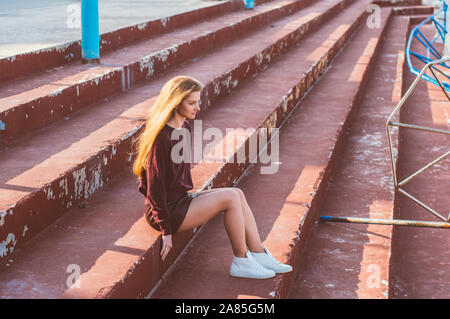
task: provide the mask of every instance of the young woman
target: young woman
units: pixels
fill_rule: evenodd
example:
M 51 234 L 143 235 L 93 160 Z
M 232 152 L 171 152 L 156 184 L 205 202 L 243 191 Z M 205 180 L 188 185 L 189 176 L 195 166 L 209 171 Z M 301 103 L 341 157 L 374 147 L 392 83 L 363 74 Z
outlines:
M 273 277 L 277 273 L 291 272 L 292 267 L 276 260 L 266 248 L 262 246 L 255 219 L 243 193 L 239 188 L 230 187 L 207 190 L 194 193 L 188 193 L 193 187 L 190 169 L 190 163 L 180 160 L 183 156 L 183 147 L 177 155 L 181 158 L 173 158 L 172 149 L 174 145 L 183 141 L 183 135 L 173 131 L 192 128 L 186 119 L 193 120 L 200 109 L 199 104 L 202 85 L 196 80 L 187 76 L 178 76 L 168 81 L 163 87 L 155 103 L 150 111 L 144 130 L 137 140 L 137 154 L 133 167 L 133 171 L 140 181 L 139 190 L 145 197 L 146 219 L 150 226 L 162 233 L 162 242 L 161 257 L 163 261 L 172 247 L 172 235 L 178 232 L 187 231 L 203 224 L 220 212 L 224 212 L 224 224 L 229 237 L 234 255 L 230 270 L 231 276 L 262 279 Z M 175 139 L 176 134 L 181 137 Z

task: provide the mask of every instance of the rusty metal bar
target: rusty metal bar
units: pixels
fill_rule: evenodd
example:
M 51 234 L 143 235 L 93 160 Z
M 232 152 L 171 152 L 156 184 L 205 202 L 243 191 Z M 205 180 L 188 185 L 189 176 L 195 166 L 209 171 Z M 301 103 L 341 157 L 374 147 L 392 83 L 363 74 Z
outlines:
M 432 132 L 436 133 L 440 133 L 450 135 L 450 131 L 446 130 L 430 128 L 422 126 L 411 124 L 395 122 L 392 122 L 388 124 L 392 126 L 398 126 L 403 127 L 420 130 Z
M 344 217 L 324 216 L 320 216 L 320 221 L 331 222 L 342 222 L 349 223 L 370 224 L 389 225 L 404 226 L 423 227 L 427 227 L 449 229 L 450 227 L 450 223 L 446 222 L 438 222 L 426 221 L 412 220 L 380 219 L 376 219 L 353 217 Z
M 447 152 L 425 166 L 414 173 L 410 176 L 399 183 L 398 182 L 398 186 L 402 186 L 427 169 L 445 158 L 449 155 L 450 155 L 450 151 Z
M 446 96 L 450 103 L 450 98 L 446 91 L 445 87 L 443 85 L 440 80 L 437 76 L 433 70 L 433 68 L 429 67 L 431 68 L 429 68 L 431 72 L 437 81 L 440 87 L 445 94 Z
M 420 206 L 426 209 L 433 214 L 444 221 L 448 222 L 449 220 L 449 218 L 445 218 L 430 207 L 413 196 L 404 190 L 399 188 L 398 191 L 406 196 L 412 200 Z

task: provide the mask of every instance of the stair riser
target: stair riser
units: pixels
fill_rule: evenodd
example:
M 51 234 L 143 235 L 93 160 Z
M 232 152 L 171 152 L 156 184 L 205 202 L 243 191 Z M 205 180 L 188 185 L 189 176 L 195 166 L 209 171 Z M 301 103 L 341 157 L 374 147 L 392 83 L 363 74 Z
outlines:
M 77 206 L 88 198 L 118 173 L 129 167 L 133 159 L 130 155 L 131 143 L 140 133 L 144 124 L 135 127 L 131 132 L 104 148 L 97 154 L 93 156 L 84 163 L 65 173 L 60 178 L 20 201 L 12 208 L 8 209 L 8 214 L 5 219 L 4 224 L 0 229 L 0 239 L 5 238 L 12 233 L 17 241 L 14 247 L 16 249 L 70 209 Z M 337 5 L 327 13 L 291 33 L 265 50 L 266 54 L 259 54 L 218 79 L 206 84 L 202 94 L 202 100 L 205 101 L 201 108 L 207 109 L 218 98 L 230 93 L 236 86 L 266 67 L 303 36 L 319 25 L 324 19 L 328 19 L 342 9 L 342 5 Z M 343 38 L 336 47 L 329 51 L 329 55 L 318 63 L 318 67 L 312 68 L 298 88 L 292 89 L 299 98 L 315 80 L 330 59 L 338 50 L 338 46 L 343 44 Z M 218 182 L 223 184 L 225 180 L 234 181 L 236 175 L 227 175 L 229 171 L 242 172 L 245 167 L 235 168 L 232 166 L 222 169 L 218 176 Z M 287 111 L 277 111 L 278 125 Z M 294 99 L 288 97 L 284 99 L 291 106 Z M 254 66 L 252 72 L 241 72 L 251 67 Z M 20 236 L 17 234 L 23 234 L 26 225 L 26 236 Z M 286 108 L 288 106 L 284 105 L 280 109 Z M 229 85 L 236 82 L 236 85 Z
M 260 28 L 271 22 L 298 11 L 315 1 L 313 0 L 303 0 L 245 19 L 238 23 L 224 27 L 216 32 L 210 32 L 191 40 L 154 53 L 129 64 L 85 82 L 72 85 L 60 89 L 57 94 L 49 94 L 14 107 L 13 106 L 7 111 L 0 113 L 0 120 L 6 123 L 6 130 L 0 132 L 2 146 L 7 145 L 17 138 L 67 116 L 67 115 L 115 93 L 126 90 L 137 84 L 148 80 L 164 72 L 169 69 L 240 38 L 241 35 Z
M 402 8 L 404 7 L 393 8 L 393 13 L 396 15 L 430 15 L 430 16 L 434 14 L 434 8 L 430 6 L 425 6 L 423 7 L 412 7 L 410 8 L 406 7 Z
M 417 6 L 422 4 L 422 0 L 405 0 L 397 1 L 393 0 L 389 1 L 383 0 L 377 0 L 373 2 L 373 3 L 383 7 L 388 6 Z
M 397 240 L 396 236 L 397 232 L 392 231 L 391 240 L 391 248 L 389 260 L 388 275 L 388 299 L 392 299 L 395 298 L 394 293 L 395 282 L 394 281 L 393 275 L 395 272 L 393 269 L 394 266 L 392 252 L 392 243 L 395 243 Z M 395 164 L 395 170 L 397 173 L 401 172 L 399 164 L 403 162 L 402 155 L 400 139 L 400 130 L 395 130 L 395 131 L 391 128 L 390 130 L 393 143 L 392 142 L 392 147 L 394 151 L 394 154 L 398 154 L 396 158 L 394 156 Z M 403 97 L 406 92 L 409 88 L 407 85 L 406 76 L 410 72 L 406 58 L 406 53 L 401 61 L 402 67 L 402 81 L 400 97 L 399 98 Z M 399 202 L 402 195 L 395 191 L 394 193 L 393 208 L 393 214 L 392 218 L 396 219 L 399 218 Z M 410 17 L 406 33 L 404 37 L 406 40 L 416 24 L 414 17 Z M 404 112 L 404 107 L 397 116 L 394 116 L 393 120 L 399 122 L 402 117 L 402 112 Z
M 421 23 L 426 20 L 429 16 L 411 16 L 410 19 L 411 19 L 411 23 L 412 25 L 416 25 Z M 433 23 L 432 20 L 431 20 L 426 23 L 427 24 L 431 24 Z
M 100 42 L 100 54 L 117 49 L 125 45 L 172 30 L 216 16 L 222 15 L 233 10 L 230 2 L 223 3 L 166 18 L 151 21 L 109 32 L 101 35 Z M 78 40 L 49 48 L 0 59 L 0 82 L 7 81 L 74 61 L 81 60 L 81 40 Z
M 158 254 L 160 247 L 158 242 L 128 272 L 126 277 L 108 293 L 106 291 L 102 298 L 134 298 L 142 296 L 148 293 L 148 289 L 154 286 L 158 281 L 166 270 L 168 266 L 173 260 L 169 260 L 162 265 Z M 349 30 L 336 44 L 333 48 L 318 61 L 315 64 L 304 78 L 300 79 L 298 83 L 287 93 L 274 111 L 266 119 L 260 126 L 260 128 L 278 128 L 282 122 L 295 106 L 324 69 L 328 64 L 332 58 L 341 48 L 344 43 L 348 40 L 352 33 L 364 21 L 366 14 L 362 13 Z M 209 180 L 203 181 L 197 181 L 199 185 L 203 185 L 202 189 L 232 186 L 235 181 L 240 177 L 249 164 L 248 152 L 246 152 L 246 163 L 239 164 L 235 163 L 227 163 L 220 167 L 214 175 Z M 198 234 L 201 228 L 195 232 L 187 232 L 178 238 L 176 246 L 180 250 L 185 247 L 187 243 L 193 235 Z M 150 269 L 159 269 L 160 273 L 149 273 L 144 271 L 150 267 L 154 267 Z M 244 142 L 248 150 L 249 139 Z M 134 290 L 134 295 L 130 295 L 130 289 Z M 288 290 L 286 289 L 283 284 L 283 290 Z M 322 188 L 319 192 L 323 192 Z
M 11 108 L 6 111 L 0 113 L 0 120 L 6 123 L 6 130 L 0 132 L 0 147 L 4 147 L 9 145 L 15 140 L 35 130 L 42 128 L 75 112 L 84 107 L 114 94 L 121 90 L 124 73 L 122 69 L 117 69 L 109 73 L 73 86 L 64 87 L 54 93 L 46 95 Z

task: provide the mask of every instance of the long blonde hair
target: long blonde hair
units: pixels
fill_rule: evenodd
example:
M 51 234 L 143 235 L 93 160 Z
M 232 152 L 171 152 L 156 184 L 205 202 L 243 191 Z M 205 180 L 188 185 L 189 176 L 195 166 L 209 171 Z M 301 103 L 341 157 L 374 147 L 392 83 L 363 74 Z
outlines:
M 152 154 L 154 141 L 167 122 L 169 121 L 176 107 L 180 105 L 186 96 L 193 92 L 202 90 L 202 86 L 200 82 L 193 78 L 188 76 L 177 76 L 168 81 L 162 88 L 158 97 L 150 111 L 144 130 L 137 139 L 134 144 L 137 144 L 136 151 L 137 154 L 132 168 L 135 175 L 140 179 L 143 170 L 146 166 L 148 160 Z

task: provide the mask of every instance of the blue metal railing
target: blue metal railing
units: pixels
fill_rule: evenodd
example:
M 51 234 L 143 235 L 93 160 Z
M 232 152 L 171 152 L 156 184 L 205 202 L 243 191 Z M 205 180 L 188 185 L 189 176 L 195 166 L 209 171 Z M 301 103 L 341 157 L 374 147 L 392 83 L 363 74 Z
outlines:
M 82 62 L 99 62 L 100 56 L 99 44 L 100 40 L 99 31 L 99 21 L 98 0 L 81 0 L 81 15 L 82 37 Z
M 406 56 L 408 67 L 412 73 L 418 76 L 421 72 L 412 64 L 411 57 L 412 56 L 423 63 L 426 64 L 433 61 L 442 59 L 442 54 L 435 48 L 434 43 L 440 38 L 445 46 L 445 39 L 447 32 L 447 13 L 448 5 L 442 0 L 443 8 L 422 22 L 413 29 L 409 37 L 406 49 Z M 422 33 L 420 29 L 422 26 L 431 21 L 435 24 L 437 32 L 436 36 L 432 40 L 428 40 L 426 36 Z M 411 44 L 414 39 L 418 40 L 426 49 L 426 56 L 418 53 L 411 50 Z M 450 91 L 450 76 L 434 65 L 431 67 L 437 72 L 443 75 L 446 81 L 441 81 L 441 83 L 444 87 L 446 91 Z M 438 81 L 434 78 L 426 74 L 422 74 L 422 78 L 436 85 L 439 85 Z M 445 62 L 437 65 L 450 70 L 450 66 Z M 444 16 L 443 26 L 437 19 L 440 14 Z

